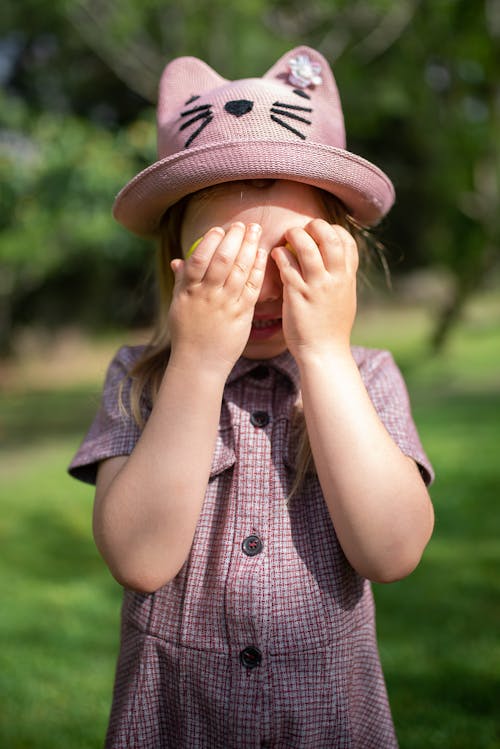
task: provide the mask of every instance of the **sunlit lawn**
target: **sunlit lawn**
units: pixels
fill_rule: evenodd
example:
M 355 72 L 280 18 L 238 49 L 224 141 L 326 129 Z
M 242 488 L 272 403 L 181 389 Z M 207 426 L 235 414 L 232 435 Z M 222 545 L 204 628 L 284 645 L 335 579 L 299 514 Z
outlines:
M 413 311 L 379 311 L 363 315 L 356 329 L 356 341 L 391 348 L 404 371 L 411 391 L 415 418 L 438 477 L 432 490 L 436 511 L 436 533 L 418 570 L 408 580 L 389 586 L 376 586 L 379 640 L 393 710 L 402 749 L 493 749 L 500 745 L 500 636 L 500 458 L 500 308 L 493 299 L 473 307 L 442 358 L 433 361 L 420 357 L 428 324 L 424 313 Z M 65 468 L 94 410 L 102 372 L 99 366 L 88 383 L 42 390 L 23 384 L 3 394 L 0 401 L 0 497 L 0 639 L 0 746 L 9 749 L 79 749 L 101 746 L 108 713 L 117 645 L 120 593 L 94 549 L 90 528 L 92 490 L 65 476 Z

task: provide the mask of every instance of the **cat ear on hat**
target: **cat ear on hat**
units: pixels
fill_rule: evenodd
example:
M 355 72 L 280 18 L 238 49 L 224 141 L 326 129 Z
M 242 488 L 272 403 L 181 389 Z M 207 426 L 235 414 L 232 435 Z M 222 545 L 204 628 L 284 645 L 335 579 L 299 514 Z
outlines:
M 184 56 L 175 59 L 166 66 L 160 79 L 157 118 L 160 123 L 172 116 L 172 114 L 188 103 L 195 102 L 196 98 L 205 92 L 222 85 L 227 81 L 202 60 L 194 57 Z
M 339 99 L 338 91 L 334 77 L 329 64 L 325 57 L 317 51 L 307 46 L 302 45 L 291 50 L 283 55 L 265 74 L 262 78 L 269 79 L 276 79 L 283 83 L 304 91 L 319 89 L 327 90 L 331 92 Z
M 291 50 L 283 55 L 267 72 L 262 78 L 274 80 L 289 86 L 297 94 L 309 99 L 314 109 L 317 125 L 316 134 L 321 142 L 333 144 L 338 147 L 345 148 L 346 142 L 344 119 L 340 97 L 333 73 L 327 60 L 321 53 L 309 47 L 302 45 Z

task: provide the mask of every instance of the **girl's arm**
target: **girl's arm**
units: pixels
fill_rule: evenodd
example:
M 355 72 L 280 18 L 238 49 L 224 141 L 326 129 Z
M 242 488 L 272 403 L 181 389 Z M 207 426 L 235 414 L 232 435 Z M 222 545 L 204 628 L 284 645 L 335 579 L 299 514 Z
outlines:
M 99 466 L 94 509 L 94 535 L 96 544 L 114 576 L 124 586 L 147 592 L 154 591 L 177 573 L 188 554 L 207 484 L 216 437 L 225 378 L 222 372 L 205 373 L 200 377 L 201 362 L 193 359 L 192 366 L 177 366 L 174 362 L 167 367 L 155 405 L 136 447 L 128 458 L 112 458 Z
M 378 582 L 387 582 L 403 578 L 416 567 L 432 532 L 433 512 L 428 493 L 414 461 L 402 453 L 382 424 L 369 397 L 350 349 L 350 336 L 356 309 L 355 281 L 358 261 L 356 244 L 350 234 L 339 227 L 318 219 L 304 229 L 292 229 L 287 236 L 297 255 L 278 247 L 273 251 L 284 285 L 284 329 L 288 345 L 299 366 L 305 419 L 316 469 L 335 530 L 348 560 L 361 575 Z
M 231 369 L 247 342 L 254 308 L 264 274 L 266 253 L 257 249 L 259 229 L 235 224 L 224 234 L 222 229 L 210 230 L 187 262 L 173 261 L 176 282 L 170 316 L 172 343 L 170 359 L 152 411 L 141 436 L 129 458 L 113 458 L 101 465 L 98 475 L 94 513 L 94 534 L 97 545 L 115 578 L 124 586 L 147 592 L 156 590 L 175 576 L 188 556 L 207 485 L 218 427 L 224 384 Z
M 376 582 L 390 582 L 408 575 L 417 565 L 432 532 L 433 512 L 427 490 L 415 462 L 401 452 L 382 424 L 367 393 L 356 364 L 350 353 L 333 352 L 330 356 L 304 357 L 299 364 L 305 417 L 316 468 L 335 529 L 345 553 L 353 567 L 362 575 Z

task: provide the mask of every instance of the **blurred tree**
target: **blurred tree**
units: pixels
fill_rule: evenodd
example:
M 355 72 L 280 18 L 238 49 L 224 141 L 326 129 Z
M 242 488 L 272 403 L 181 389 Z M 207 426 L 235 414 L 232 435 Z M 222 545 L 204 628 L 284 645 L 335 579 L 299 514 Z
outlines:
M 33 119 L 20 101 L 16 110 L 11 99 L 0 100 L 0 108 L 8 114 L 12 128 L 4 129 L 1 145 L 6 152 L 0 160 L 0 181 L 2 185 L 0 262 L 1 266 L 0 315 L 4 349 L 8 343 L 14 316 L 18 322 L 40 321 L 57 325 L 77 317 L 90 323 L 101 321 L 107 313 L 115 323 L 130 322 L 130 315 L 139 311 L 130 300 L 142 265 L 135 240 L 125 232 L 117 231 L 109 215 L 109 200 L 122 184 L 123 173 L 134 169 L 137 153 L 143 150 L 144 131 L 153 135 L 152 122 L 136 120 L 114 137 L 109 131 L 71 115 L 61 117 L 48 112 Z
M 110 218 L 110 202 L 123 183 L 123 175 L 133 173 L 138 163 L 143 164 L 155 157 L 153 114 L 145 100 L 118 85 L 114 74 L 89 48 L 67 20 L 67 3 L 59 1 L 46 6 L 27 0 L 20 4 L 9 3 L 1 7 L 0 78 L 3 82 L 0 104 L 0 350 L 7 351 L 16 324 L 36 323 L 59 325 L 74 321 L 100 325 L 105 319 L 112 325 L 144 321 L 153 308 L 148 293 L 141 301 L 138 278 L 147 279 L 144 244 L 119 229 Z
M 350 148 L 381 165 L 394 179 L 399 200 L 382 230 L 400 255 L 395 272 L 426 264 L 448 268 L 456 282 L 453 297 L 444 301 L 434 335 L 434 345 L 441 345 L 470 292 L 498 260 L 498 173 L 500 0 L 316 0 L 308 4 L 294 0 L 244 0 L 231 6 L 221 0 L 184 0 L 183 4 L 156 0 L 55 0 L 47 5 L 34 0 L 7 0 L 0 11 L 0 79 L 3 88 L 0 110 L 0 346 L 7 346 L 15 322 L 39 320 L 56 323 L 74 319 L 121 325 L 146 321 L 151 313 L 151 296 L 145 269 L 150 265 L 144 243 L 116 227 L 108 215 L 113 196 L 126 180 L 154 159 L 155 142 L 153 106 L 159 74 L 167 60 L 184 53 L 203 57 L 223 75 L 232 78 L 264 72 L 281 53 L 301 42 L 320 49 L 332 61 L 343 99 Z M 143 278 L 143 300 L 137 295 L 137 277 Z

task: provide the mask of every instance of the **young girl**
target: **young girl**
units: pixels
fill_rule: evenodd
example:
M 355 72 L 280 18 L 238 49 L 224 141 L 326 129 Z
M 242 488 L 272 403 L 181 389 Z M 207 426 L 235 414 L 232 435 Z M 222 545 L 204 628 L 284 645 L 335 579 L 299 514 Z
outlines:
M 132 180 L 115 199 L 115 218 L 138 235 L 160 237 L 160 282 L 163 304 L 154 338 L 148 347 L 122 347 L 109 367 L 101 409 L 69 469 L 74 476 L 96 484 L 94 531 L 96 543 L 115 578 L 124 586 L 121 644 L 107 746 L 185 749 L 323 748 L 388 749 L 397 746 L 376 645 L 371 581 L 390 582 L 414 570 L 431 535 L 434 516 L 426 487 L 433 475 L 413 425 L 405 385 L 389 353 L 349 345 L 356 305 L 359 227 L 375 224 L 393 205 L 392 183 L 376 166 L 345 150 L 343 117 L 334 78 L 324 57 L 303 46 L 283 56 L 263 78 L 229 82 L 195 58 L 179 58 L 168 65 L 161 80 L 158 113 L 159 160 Z M 168 312 L 165 299 L 171 285 L 172 299 Z

